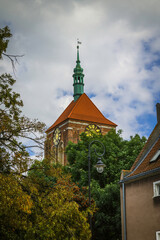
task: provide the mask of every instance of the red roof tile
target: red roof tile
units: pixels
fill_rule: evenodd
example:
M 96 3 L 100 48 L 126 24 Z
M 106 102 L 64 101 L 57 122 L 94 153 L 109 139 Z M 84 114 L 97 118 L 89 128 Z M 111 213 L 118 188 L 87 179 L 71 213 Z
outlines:
M 149 161 L 152 159 L 152 158 L 160 148 L 160 121 L 155 127 L 148 139 L 145 145 L 140 153 L 137 158 L 130 170 L 130 174 L 125 178 L 133 176 L 149 171 L 153 170 L 157 168 L 160 168 L 160 157 L 158 157 L 156 161 L 152 162 Z
M 111 126 L 114 127 L 118 126 L 117 125 L 106 118 L 104 116 L 89 98 L 84 92 L 77 100 L 76 102 L 72 101 L 60 116 L 51 127 L 48 128 L 46 132 L 48 132 L 56 126 L 68 119 L 82 120 L 85 121 L 91 122 L 98 123 Z
M 157 158 L 159 159 L 155 160 L 157 161 L 151 162 L 150 161 L 152 158 L 156 153 L 159 150 L 160 146 L 160 139 L 159 139 L 152 149 L 148 154 L 141 164 L 135 169 L 133 171 L 130 175 L 131 176 L 139 174 L 145 172 L 155 169 L 160 167 L 160 157 Z

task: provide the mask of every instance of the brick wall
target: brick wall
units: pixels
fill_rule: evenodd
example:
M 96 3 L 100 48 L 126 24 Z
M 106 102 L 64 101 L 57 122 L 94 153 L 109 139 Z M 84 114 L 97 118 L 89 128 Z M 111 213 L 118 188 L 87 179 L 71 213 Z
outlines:
M 104 135 L 109 131 L 113 128 L 112 127 L 108 125 L 101 124 L 90 122 L 86 122 L 78 120 L 66 120 L 66 121 L 58 125 L 57 127 L 59 127 L 61 132 L 61 138 L 60 143 L 58 146 L 58 153 L 57 156 L 63 158 L 64 156 L 64 159 L 58 159 L 59 162 L 65 165 L 67 162 L 66 156 L 64 153 L 66 147 L 69 141 L 76 143 L 78 142 L 80 138 L 79 135 L 83 132 L 84 132 L 86 127 L 90 124 L 95 124 L 101 129 L 101 133 Z M 55 159 L 54 153 L 53 140 L 54 129 L 52 129 L 47 135 L 48 138 L 50 143 L 45 147 L 46 151 L 45 152 L 45 156 L 47 157 L 52 154 L 48 153 L 49 149 L 52 149 L 53 155 L 53 157 L 51 158 Z M 62 147 L 59 146 L 60 144 L 61 146 L 63 142 L 63 155 L 62 152 Z M 61 150 L 61 154 L 60 152 Z

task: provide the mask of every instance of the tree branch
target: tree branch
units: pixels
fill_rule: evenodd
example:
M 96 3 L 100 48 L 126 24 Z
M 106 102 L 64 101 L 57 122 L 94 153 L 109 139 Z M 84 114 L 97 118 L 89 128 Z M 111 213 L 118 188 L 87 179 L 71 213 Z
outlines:
M 15 74 L 15 69 L 16 71 L 15 64 L 16 63 L 18 63 L 19 65 L 18 59 L 19 57 L 23 57 L 24 55 L 25 54 L 21 55 L 15 55 L 7 54 L 3 52 L 2 55 L 3 55 L 9 58 L 11 62 L 14 74 Z

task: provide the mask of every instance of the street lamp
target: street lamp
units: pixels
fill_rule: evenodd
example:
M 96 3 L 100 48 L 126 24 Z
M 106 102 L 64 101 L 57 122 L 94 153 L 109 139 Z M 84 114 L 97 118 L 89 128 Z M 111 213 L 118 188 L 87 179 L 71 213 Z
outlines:
M 97 172 L 102 173 L 104 169 L 105 165 L 101 160 L 101 159 L 105 153 L 105 148 L 103 144 L 98 140 L 92 140 L 94 141 L 90 142 L 88 152 L 88 176 L 89 192 L 89 206 L 91 206 L 91 190 L 90 186 L 91 176 L 91 166 L 90 168 L 91 162 L 91 146 L 93 143 L 97 143 L 101 145 L 103 148 L 103 153 L 101 154 L 97 153 L 96 148 L 94 148 L 95 154 L 97 155 L 98 159 L 97 164 L 95 166 L 97 170 Z M 92 228 L 91 215 L 89 215 L 90 226 L 91 232 L 92 234 Z
M 99 159 L 96 165 L 95 166 L 96 168 L 98 173 L 102 173 L 104 170 L 105 164 L 101 161 L 101 157 L 97 158 Z

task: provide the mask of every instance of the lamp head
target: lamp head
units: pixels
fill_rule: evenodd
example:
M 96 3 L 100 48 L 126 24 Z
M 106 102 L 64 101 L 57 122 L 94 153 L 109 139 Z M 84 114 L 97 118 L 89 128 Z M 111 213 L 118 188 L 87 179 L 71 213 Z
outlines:
M 97 164 L 95 166 L 97 170 L 98 173 L 102 173 L 104 170 L 105 165 L 101 160 L 101 158 L 99 158 Z

